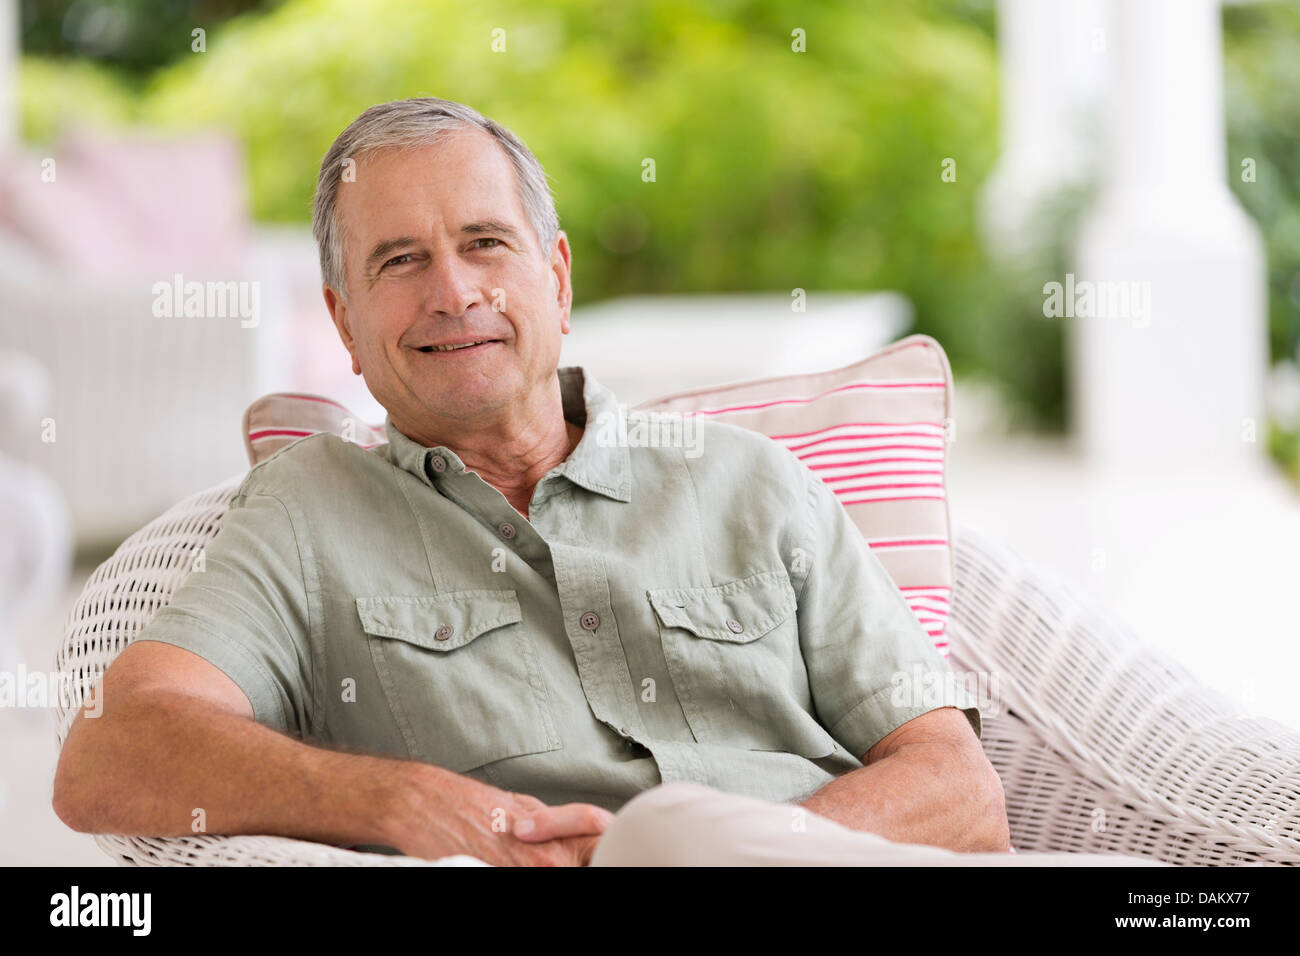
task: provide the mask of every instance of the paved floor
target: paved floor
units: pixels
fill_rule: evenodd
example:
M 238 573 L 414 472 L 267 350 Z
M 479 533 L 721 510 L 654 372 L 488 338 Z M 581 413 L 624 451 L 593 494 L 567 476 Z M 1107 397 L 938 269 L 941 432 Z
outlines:
M 49 802 L 57 756 L 53 712 L 43 709 L 0 707 L 0 809 L 0 865 L 49 865 L 112 866 L 112 862 L 98 847 L 91 836 L 70 831 L 55 815 Z M 59 599 L 18 624 L 18 650 L 28 671 L 52 669 L 56 644 L 69 611 L 94 567 L 81 565 L 74 570 Z
M 1208 469 L 1176 474 L 1153 470 L 1101 474 L 1087 468 L 1065 443 L 1036 441 L 968 442 L 955 442 L 949 476 L 950 507 L 954 523 L 968 523 L 1012 546 L 1039 568 L 1059 574 L 1147 640 L 1170 653 L 1203 681 L 1244 705 L 1251 712 L 1300 728 L 1300 698 L 1294 693 L 1295 675 L 1300 672 L 1300 625 L 1292 601 L 1300 574 L 1300 492 L 1267 468 L 1256 474 L 1224 474 Z

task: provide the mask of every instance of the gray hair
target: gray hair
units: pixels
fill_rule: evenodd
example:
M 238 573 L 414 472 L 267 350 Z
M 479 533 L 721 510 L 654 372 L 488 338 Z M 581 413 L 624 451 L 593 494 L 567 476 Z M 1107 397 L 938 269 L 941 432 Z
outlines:
M 461 103 L 432 97 L 400 100 L 377 105 L 365 110 L 338 136 L 322 160 L 313 206 L 313 232 L 318 248 L 323 282 L 347 298 L 343 245 L 343 232 L 337 209 L 338 190 L 350 160 L 353 168 L 367 155 L 381 149 L 418 147 L 437 142 L 445 132 L 474 127 L 491 135 L 505 151 L 515 170 L 520 199 L 544 254 L 549 253 L 558 233 L 559 222 L 546 173 L 534 155 L 514 133 Z

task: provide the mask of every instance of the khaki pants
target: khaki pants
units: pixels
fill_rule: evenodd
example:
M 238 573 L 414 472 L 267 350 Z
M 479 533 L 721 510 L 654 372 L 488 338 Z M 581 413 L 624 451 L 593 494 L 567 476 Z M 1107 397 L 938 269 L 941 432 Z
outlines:
M 792 804 L 772 803 L 750 797 L 723 792 L 697 783 L 677 782 L 656 786 L 635 796 L 620 809 L 599 842 L 591 866 L 1167 866 L 1151 859 L 1114 854 L 1048 853 L 959 853 L 931 846 L 897 843 L 873 834 L 853 830 Z

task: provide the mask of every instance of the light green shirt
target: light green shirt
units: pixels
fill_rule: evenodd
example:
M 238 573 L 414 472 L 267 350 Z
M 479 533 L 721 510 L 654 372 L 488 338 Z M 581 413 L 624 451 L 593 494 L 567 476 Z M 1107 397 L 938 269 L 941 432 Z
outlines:
M 203 571 L 193 571 L 139 637 L 186 647 L 221 669 L 245 691 L 258 722 L 321 745 L 429 762 L 550 803 L 588 801 L 612 810 L 660 781 L 689 780 L 774 801 L 797 800 L 855 767 L 873 744 L 903 723 L 938 706 L 959 706 L 979 735 L 980 715 L 833 493 L 785 447 L 744 427 L 695 419 L 690 442 L 643 447 L 637 428 L 589 427 L 616 421 L 621 409 L 612 393 L 578 366 L 558 370 L 566 418 L 585 429 L 572 455 L 537 483 L 526 519 L 448 447 L 424 448 L 386 422 L 389 443 L 368 450 L 328 433 L 299 440 L 249 471 L 204 556 Z

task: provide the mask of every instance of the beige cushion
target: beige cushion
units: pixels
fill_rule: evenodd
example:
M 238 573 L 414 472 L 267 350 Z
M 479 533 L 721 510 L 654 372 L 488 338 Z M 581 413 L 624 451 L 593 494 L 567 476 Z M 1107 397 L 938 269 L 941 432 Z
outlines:
M 913 335 L 853 364 L 826 372 L 747 381 L 686 391 L 641 403 L 637 409 L 699 415 L 749 428 L 780 442 L 832 488 L 942 654 L 947 655 L 946 629 L 953 576 L 945 482 L 946 428 L 951 419 L 951 372 L 943 349 L 929 336 Z M 245 434 L 250 463 L 255 464 L 295 440 L 327 430 L 369 448 L 387 440 L 383 425 L 367 426 L 342 406 L 318 396 L 276 392 L 256 401 L 245 414 Z
M 387 442 L 387 435 L 382 423 L 373 427 L 363 422 L 343 405 L 321 396 L 299 393 L 271 393 L 253 402 L 244 413 L 243 430 L 246 451 L 251 465 L 258 464 L 293 442 L 320 432 L 330 432 L 368 448 Z

